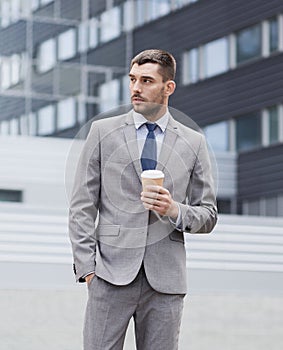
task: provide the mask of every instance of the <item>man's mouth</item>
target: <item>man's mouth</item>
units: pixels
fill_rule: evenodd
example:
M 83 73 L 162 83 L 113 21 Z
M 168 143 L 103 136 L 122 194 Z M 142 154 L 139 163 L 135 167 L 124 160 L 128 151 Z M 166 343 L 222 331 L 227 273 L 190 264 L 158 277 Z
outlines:
M 142 97 L 138 96 L 134 96 L 131 98 L 132 102 L 140 103 L 141 102 L 145 102 L 145 101 Z

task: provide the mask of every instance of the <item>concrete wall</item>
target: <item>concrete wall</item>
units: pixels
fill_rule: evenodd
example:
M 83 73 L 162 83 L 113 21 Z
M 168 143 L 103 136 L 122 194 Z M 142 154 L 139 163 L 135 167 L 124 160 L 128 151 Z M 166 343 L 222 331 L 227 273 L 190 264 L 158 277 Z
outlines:
M 72 169 L 70 163 L 69 151 L 72 145 L 72 140 L 32 137 L 17 137 L 9 136 L 0 138 L 0 160 L 1 164 L 0 179 L 0 189 L 23 190 L 23 203 L 18 205 L 21 206 L 51 208 L 66 208 L 68 204 L 65 191 L 68 186 L 68 182 L 71 177 Z M 70 174 L 66 173 L 66 169 L 70 169 Z

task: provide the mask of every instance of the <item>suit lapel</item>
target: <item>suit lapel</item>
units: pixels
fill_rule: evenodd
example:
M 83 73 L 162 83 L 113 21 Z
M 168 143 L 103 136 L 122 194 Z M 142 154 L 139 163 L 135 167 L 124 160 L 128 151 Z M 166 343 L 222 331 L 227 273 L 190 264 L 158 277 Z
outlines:
M 142 172 L 141 161 L 140 163 L 140 158 L 137 141 L 136 130 L 133 119 L 132 112 L 131 110 L 126 116 L 125 123 L 124 132 L 125 140 L 126 146 L 127 144 L 128 151 L 133 162 L 134 167 L 137 173 L 139 179 L 141 182 L 140 176 Z
M 170 114 L 168 124 L 166 129 L 163 142 L 156 169 L 162 171 L 166 165 L 167 162 L 174 148 L 175 143 L 178 135 L 177 132 L 177 125 L 175 121 L 171 115 Z

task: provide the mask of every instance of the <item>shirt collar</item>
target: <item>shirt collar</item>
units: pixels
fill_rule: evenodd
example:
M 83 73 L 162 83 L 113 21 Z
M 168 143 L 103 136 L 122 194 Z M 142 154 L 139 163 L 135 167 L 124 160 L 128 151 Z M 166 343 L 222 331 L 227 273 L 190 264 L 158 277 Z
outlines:
M 133 112 L 133 117 L 136 130 L 137 129 L 138 129 L 145 123 L 149 121 L 141 114 L 134 111 Z M 163 132 L 165 132 L 169 119 L 169 113 L 168 109 L 167 109 L 165 114 L 155 122 Z

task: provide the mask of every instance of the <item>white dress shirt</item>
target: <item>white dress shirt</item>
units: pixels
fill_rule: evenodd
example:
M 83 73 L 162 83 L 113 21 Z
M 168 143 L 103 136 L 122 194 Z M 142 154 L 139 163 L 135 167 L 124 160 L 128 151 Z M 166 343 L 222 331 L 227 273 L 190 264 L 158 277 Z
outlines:
M 148 132 L 146 125 L 144 124 L 148 122 L 148 121 L 145 117 L 138 113 L 134 112 L 133 115 L 136 132 L 137 139 L 140 158 L 142 153 L 142 152 L 144 145 Z M 166 128 L 168 123 L 169 117 L 168 110 L 162 117 L 154 123 L 158 126 L 154 131 L 157 147 L 157 160 L 160 154 L 162 145 L 164 138 Z

